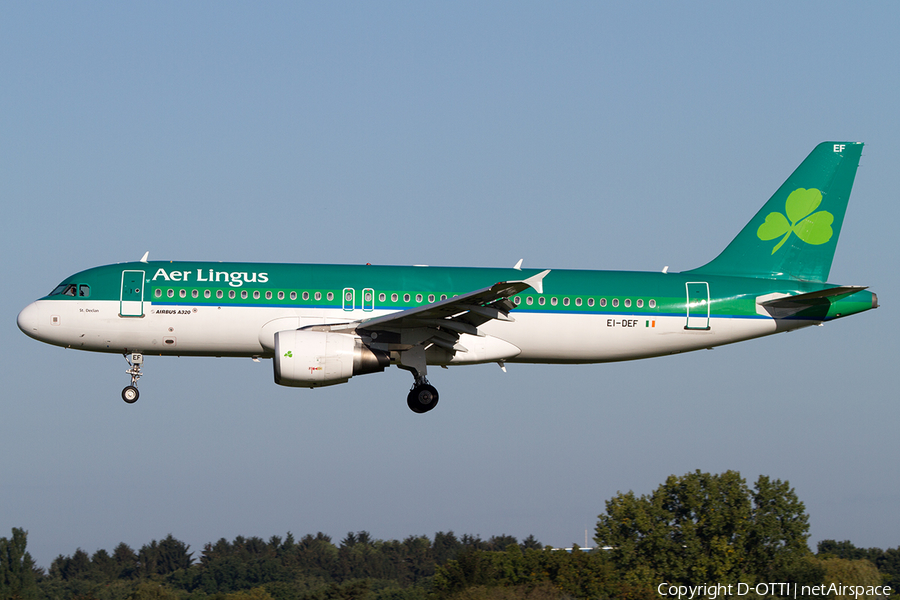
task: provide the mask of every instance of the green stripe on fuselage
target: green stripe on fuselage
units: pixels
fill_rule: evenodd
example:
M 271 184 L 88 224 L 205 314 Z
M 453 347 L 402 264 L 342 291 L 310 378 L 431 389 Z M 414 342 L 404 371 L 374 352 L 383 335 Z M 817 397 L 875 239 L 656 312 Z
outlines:
M 429 304 L 429 294 L 437 300 L 487 287 L 501 281 L 523 280 L 541 271 L 537 269 L 526 270 L 479 268 L 259 263 L 158 262 L 126 263 L 92 268 L 69 277 L 63 282 L 90 285 L 90 300 L 120 301 L 122 271 L 145 271 L 144 302 L 157 306 L 203 306 L 292 307 L 312 309 L 340 309 L 344 307 L 343 293 L 346 288 L 354 289 L 353 309 L 363 309 L 362 290 L 374 290 L 371 307 L 377 310 L 399 310 Z M 537 294 L 532 288 L 520 293 L 516 312 L 572 314 L 634 315 L 638 317 L 683 316 L 686 311 L 686 283 L 705 282 L 709 288 L 709 309 L 711 318 L 768 318 L 757 310 L 756 298 L 775 293 L 794 295 L 834 287 L 828 284 L 761 278 L 675 273 L 563 270 L 552 270 L 544 280 L 544 294 Z M 799 313 L 791 318 L 827 320 L 867 310 L 875 304 L 871 292 L 862 291 L 830 303 L 828 309 Z M 44 298 L 63 301 L 78 301 L 84 298 L 55 295 Z M 211 298 L 204 298 L 209 289 Z

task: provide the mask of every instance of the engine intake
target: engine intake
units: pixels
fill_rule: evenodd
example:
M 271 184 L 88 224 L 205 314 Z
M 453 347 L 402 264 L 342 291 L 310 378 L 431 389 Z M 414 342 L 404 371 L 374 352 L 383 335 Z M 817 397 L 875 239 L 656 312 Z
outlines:
M 276 383 L 283 386 L 312 388 L 344 383 L 353 376 L 383 371 L 390 363 L 390 358 L 386 353 L 371 349 L 364 345 L 360 337 L 348 334 L 318 331 L 298 330 L 288 330 L 275 333 L 274 379 Z

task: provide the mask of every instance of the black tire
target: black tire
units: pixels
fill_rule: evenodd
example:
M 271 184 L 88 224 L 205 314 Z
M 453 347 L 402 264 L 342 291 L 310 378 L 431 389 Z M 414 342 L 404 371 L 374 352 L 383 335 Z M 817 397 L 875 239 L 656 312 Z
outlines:
M 130 385 L 125 387 L 122 391 L 122 399 L 127 403 L 132 404 L 138 400 L 139 396 L 139 390 L 134 386 Z
M 409 393 L 407 398 L 408 406 L 414 413 L 421 414 L 430 411 L 437 405 L 439 398 L 438 391 L 432 385 L 424 384 L 417 386 Z

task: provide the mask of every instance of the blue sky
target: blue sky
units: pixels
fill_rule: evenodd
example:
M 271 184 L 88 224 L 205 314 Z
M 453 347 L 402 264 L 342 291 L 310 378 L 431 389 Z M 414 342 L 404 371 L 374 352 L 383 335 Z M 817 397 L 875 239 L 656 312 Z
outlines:
M 900 546 L 900 467 L 893 450 L 900 416 L 894 379 L 899 330 L 891 311 L 900 290 L 895 272 L 900 204 L 890 181 L 898 163 L 897 3 L 687 3 L 103 3 L 47 4 L 18 2 L 0 7 L 0 241 L 3 257 L 0 465 L 0 536 L 17 526 L 29 530 L 29 549 L 43 567 L 60 553 L 146 543 L 171 533 L 197 550 L 221 537 L 367 531 L 382 539 L 446 532 L 535 536 L 547 545 L 581 544 L 608 499 L 619 491 L 651 492 L 670 474 L 738 469 L 751 483 L 761 474 L 790 481 L 810 512 L 811 540 L 848 539 L 861 546 Z M 719 252 L 817 143 L 826 140 L 864 141 L 865 148 L 830 279 L 835 283 L 872 286 L 883 308 L 818 328 L 666 359 L 591 366 L 479 366 L 434 372 L 442 403 L 429 415 L 413 415 L 404 404 L 410 376 L 394 368 L 329 389 L 299 390 L 274 386 L 270 361 L 148 358 L 138 404 L 128 407 L 118 397 L 127 380 L 123 358 L 64 350 L 28 340 L 15 326 L 16 312 L 70 274 L 95 265 L 138 259 L 148 249 L 152 259 L 509 266 L 522 257 L 529 267 L 681 271 L 701 265 Z

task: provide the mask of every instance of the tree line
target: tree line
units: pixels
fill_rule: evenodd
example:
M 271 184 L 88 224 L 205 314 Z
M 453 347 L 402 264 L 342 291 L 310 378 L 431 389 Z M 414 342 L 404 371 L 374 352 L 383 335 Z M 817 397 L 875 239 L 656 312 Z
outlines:
M 11 538 L 0 538 L 0 600 L 144 600 L 481 600 L 559 600 L 566 598 L 660 600 L 659 585 L 735 584 L 773 581 L 812 586 L 829 583 L 900 588 L 900 549 L 857 548 L 850 542 L 822 541 L 813 555 L 808 546 L 808 520 L 804 506 L 787 482 L 760 477 L 751 489 L 736 471 L 713 475 L 697 471 L 680 477 L 671 476 L 651 494 L 620 493 L 606 502 L 606 512 L 600 515 L 595 532 L 596 549 L 584 551 L 575 546 L 569 551 L 546 548 L 531 535 L 522 540 L 506 535 L 483 538 L 438 531 L 433 537 L 411 536 L 401 541 L 374 539 L 367 531 L 350 532 L 338 544 L 322 532 L 303 536 L 241 537 L 206 544 L 198 556 L 172 534 L 134 550 L 125 543 L 91 554 L 79 548 L 72 555 L 58 555 L 47 570 L 37 567 L 26 549 L 27 532 L 13 528 Z

